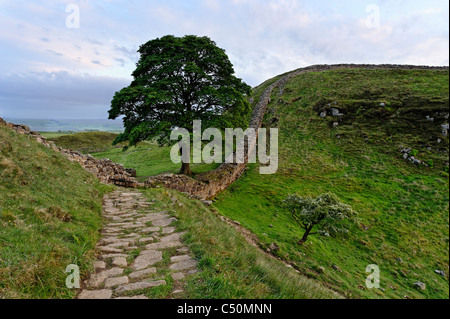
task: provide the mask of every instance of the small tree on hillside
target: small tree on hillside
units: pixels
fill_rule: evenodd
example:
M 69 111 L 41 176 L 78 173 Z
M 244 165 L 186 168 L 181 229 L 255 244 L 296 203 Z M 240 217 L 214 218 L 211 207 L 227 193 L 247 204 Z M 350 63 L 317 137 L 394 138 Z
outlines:
M 171 144 L 170 133 L 177 128 L 184 128 L 192 132 L 194 120 L 202 120 L 202 127 L 212 127 L 220 129 L 241 127 L 245 128 L 248 124 L 248 116 L 251 111 L 247 98 L 251 91 L 251 87 L 235 76 L 233 67 L 226 53 L 207 37 L 199 37 L 191 35 L 180 38 L 173 36 L 166 36 L 148 42 L 140 47 L 139 52 L 141 56 L 133 75 L 134 79 L 131 85 L 116 93 L 112 101 L 108 118 L 113 119 L 123 116 L 125 131 L 116 139 L 115 144 L 129 140 L 130 146 L 134 146 L 141 141 L 157 138 L 161 146 Z M 191 172 L 189 163 L 183 163 L 180 173 L 189 175 Z
M 300 245 L 307 241 L 308 236 L 319 233 L 319 234 L 327 236 L 334 236 L 339 234 L 348 232 L 347 225 L 349 220 L 353 219 L 356 215 L 356 214 L 349 205 L 341 203 L 336 195 L 332 193 L 328 193 L 319 196 L 316 198 L 306 197 L 302 197 L 295 195 L 289 195 L 283 202 L 285 206 L 291 213 L 293 218 L 305 232 L 303 236 L 298 243 Z M 316 232 L 312 232 L 314 228 L 316 228 Z

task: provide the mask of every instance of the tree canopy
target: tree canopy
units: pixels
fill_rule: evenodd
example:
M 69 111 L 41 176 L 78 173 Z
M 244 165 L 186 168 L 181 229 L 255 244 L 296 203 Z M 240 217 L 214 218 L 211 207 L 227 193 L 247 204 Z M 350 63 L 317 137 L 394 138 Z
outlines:
M 234 76 L 234 69 L 224 50 L 220 48 L 209 38 L 190 35 L 183 37 L 177 37 L 168 35 L 148 42 L 139 48 L 140 59 L 135 70 L 132 74 L 134 79 L 130 85 L 116 93 L 111 103 L 109 118 L 114 119 L 123 116 L 125 131 L 116 139 L 115 143 L 129 141 L 130 146 L 135 145 L 141 141 L 150 139 L 158 138 L 160 145 L 166 145 L 170 143 L 170 134 L 172 130 L 179 127 L 192 130 L 193 120 L 202 120 L 203 127 L 227 128 L 244 127 L 248 126 L 248 116 L 251 110 L 247 97 L 251 92 L 251 88 L 240 79 Z
M 332 193 L 327 193 L 321 195 L 316 198 L 306 197 L 301 197 L 297 195 L 289 195 L 284 201 L 284 205 L 291 213 L 294 219 L 305 232 L 302 239 L 297 243 L 301 245 L 306 241 L 309 235 L 317 234 L 312 232 L 315 226 L 318 233 L 327 236 L 334 236 L 341 233 L 347 233 L 348 231 L 346 221 L 352 219 L 356 216 L 356 212 L 348 205 L 341 203 L 338 197 Z

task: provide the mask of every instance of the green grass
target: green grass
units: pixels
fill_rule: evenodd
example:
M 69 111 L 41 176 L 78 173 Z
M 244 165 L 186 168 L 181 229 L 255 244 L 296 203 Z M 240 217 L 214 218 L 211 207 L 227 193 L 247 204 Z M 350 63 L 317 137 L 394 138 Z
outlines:
M 198 201 L 189 199 L 174 191 L 162 189 L 148 189 L 143 192 L 149 198 L 157 201 L 156 209 L 173 210 L 178 219 L 177 226 L 180 231 L 188 231 L 183 240 L 198 261 L 199 272 L 184 279 L 183 294 L 171 296 L 177 298 L 200 299 L 275 299 L 340 298 L 337 295 L 313 281 L 298 274 L 278 261 L 268 256 L 257 248 L 249 244 L 243 236 L 232 227 L 223 222 L 215 212 Z M 170 288 L 174 284 L 168 274 L 159 274 L 159 279 L 163 276 L 168 280 L 167 286 L 149 290 L 146 294 L 150 297 L 166 298 L 170 296 Z
M 67 289 L 65 283 L 67 275 L 64 270 L 70 263 L 80 266 L 81 276 L 90 271 L 94 247 L 98 239 L 101 226 L 101 215 L 102 195 L 111 188 L 101 184 L 90 174 L 86 172 L 77 164 L 69 162 L 65 157 L 24 136 L 4 127 L 0 127 L 0 298 L 72 298 L 77 291 Z
M 48 139 L 52 139 L 67 135 L 73 134 L 74 133 L 57 132 L 39 132 L 39 134 Z
M 138 180 L 142 181 L 152 176 L 164 173 L 178 173 L 182 165 L 173 163 L 170 158 L 170 147 L 160 147 L 156 144 L 151 142 L 142 142 L 136 147 L 131 147 L 127 150 L 123 152 L 122 148 L 118 149 L 111 149 L 104 152 L 93 153 L 91 154 L 97 158 L 107 158 L 128 168 L 134 168 L 137 172 Z M 194 173 L 202 173 L 217 168 L 218 164 L 212 163 L 214 164 L 191 164 Z
M 449 232 L 448 227 L 448 138 L 442 136 L 440 126 L 448 112 L 448 72 L 424 71 L 340 70 L 331 72 L 309 73 L 292 78 L 287 84 L 281 97 L 275 89 L 266 119 L 269 124 L 276 117 L 280 131 L 280 168 L 276 175 L 260 175 L 258 165 L 251 165 L 246 174 L 218 198 L 214 205 L 220 213 L 240 222 L 258 236 L 264 248 L 275 242 L 281 247 L 278 256 L 295 264 L 302 273 L 318 280 L 351 298 L 449 298 L 448 278 L 437 275 L 434 270 L 443 270 L 448 275 Z M 290 193 L 315 196 L 326 192 L 333 192 L 358 212 L 360 219 L 347 238 L 326 238 L 314 235 L 302 247 L 295 244 L 304 233 L 281 206 L 281 201 Z M 366 266 L 377 263 L 381 271 L 381 289 L 365 289 Z M 400 151 L 405 146 L 416 150 L 416 157 L 424 161 L 433 160 L 433 167 L 416 166 L 404 160 Z M 330 103 L 345 114 L 338 127 L 333 130 L 332 125 L 337 119 L 330 116 L 324 119 L 317 115 Z M 419 291 L 412 285 L 419 280 L 427 285 L 426 291 Z M 426 114 L 436 118 L 434 122 L 425 120 Z M 332 265 L 338 266 L 340 270 L 333 270 Z M 324 273 L 317 270 L 324 266 Z M 383 101 L 387 107 L 379 106 Z
M 86 154 L 90 154 L 95 157 L 100 159 L 107 158 L 117 163 L 124 165 L 124 167 L 135 169 L 137 172 L 137 179 L 141 182 L 151 176 L 158 175 L 164 173 L 178 173 L 182 164 L 176 164 L 171 161 L 170 156 L 171 147 L 159 147 L 156 143 L 148 141 L 139 143 L 137 147 L 131 147 L 124 151 L 123 148 L 126 144 L 120 144 L 116 146 L 111 145 L 117 136 L 115 133 L 103 132 L 82 132 L 80 133 L 67 134 L 51 133 L 45 133 L 43 136 L 55 142 L 57 146 L 68 149 L 76 150 Z M 203 173 L 217 168 L 220 165 L 214 164 L 191 164 L 194 174 Z

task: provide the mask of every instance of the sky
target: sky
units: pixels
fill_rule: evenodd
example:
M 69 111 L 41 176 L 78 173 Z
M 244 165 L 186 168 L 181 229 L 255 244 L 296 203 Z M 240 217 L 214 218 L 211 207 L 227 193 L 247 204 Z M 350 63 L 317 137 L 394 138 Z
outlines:
M 106 119 L 114 93 L 132 82 L 131 75 L 139 58 L 137 51 L 140 45 L 168 34 L 178 36 L 191 35 L 208 36 L 226 51 L 234 67 L 235 75 L 253 87 L 276 75 L 302 67 L 318 64 L 357 63 L 385 64 L 449 65 L 449 2 L 445 0 L 248 0 L 122 0 L 0 0 L 0 117 L 28 119 Z

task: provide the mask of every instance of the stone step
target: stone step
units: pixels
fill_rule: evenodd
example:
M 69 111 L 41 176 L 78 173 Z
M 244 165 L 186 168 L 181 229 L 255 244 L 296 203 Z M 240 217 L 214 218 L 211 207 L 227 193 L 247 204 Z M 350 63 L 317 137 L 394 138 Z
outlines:
M 122 293 L 127 292 L 140 290 L 158 286 L 162 285 L 166 285 L 166 281 L 164 280 L 161 280 L 157 281 L 148 281 L 150 282 L 144 281 L 130 284 L 118 287 L 115 291 L 118 293 Z

